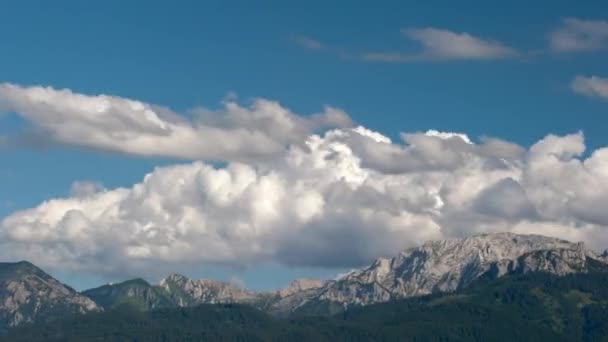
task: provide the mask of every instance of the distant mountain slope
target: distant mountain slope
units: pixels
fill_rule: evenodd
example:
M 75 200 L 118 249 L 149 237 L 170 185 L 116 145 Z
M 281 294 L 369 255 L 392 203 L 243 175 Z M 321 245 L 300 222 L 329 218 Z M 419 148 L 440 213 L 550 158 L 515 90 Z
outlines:
M 162 308 L 168 308 L 176 306 L 166 292 L 157 286 L 153 286 L 142 279 L 133 279 L 121 283 L 113 284 L 109 284 L 82 292 L 83 295 L 88 297 L 105 309 L 110 309 L 125 305 L 131 306 L 135 309 L 144 311 Z
M 511 275 L 497 279 L 482 277 L 466 289 L 453 293 L 437 294 L 363 307 L 353 308 L 340 315 L 341 319 L 354 323 L 374 325 L 392 322 L 402 331 L 408 331 L 422 340 L 435 340 L 439 337 L 458 336 L 460 340 L 506 340 L 539 341 L 550 337 L 549 341 L 608 341 L 608 289 L 605 285 L 608 281 L 607 267 L 591 261 L 591 273 L 560 276 L 539 272 Z M 477 334 L 491 334 L 494 329 L 496 335 L 483 339 Z
M 94 302 L 87 297 L 81 295 L 74 290 L 64 285 L 29 262 L 20 262 L 16 263 L 0 263 L 0 331 L 9 327 L 28 322 L 39 321 L 56 318 L 68 315 L 99 311 L 100 309 Z
M 251 301 L 256 298 L 256 294 L 229 283 L 207 279 L 193 280 L 178 274 L 173 274 L 162 280 L 159 286 L 171 299 L 177 306 L 182 307 L 193 306 L 203 304 L 232 303 Z
M 441 293 L 355 308 L 333 317 L 307 317 L 287 319 L 277 319 L 250 307 L 232 304 L 205 305 L 191 308 L 166 309 L 148 312 L 121 309 L 117 311 L 79 316 L 73 319 L 53 324 L 44 324 L 17 328 L 8 338 L 12 341 L 82 341 L 108 339 L 123 341 L 197 341 L 201 340 L 224 341 L 459 341 L 608 341 L 608 274 L 603 263 L 590 261 L 590 272 L 561 276 L 537 272 L 506 276 L 496 279 L 490 276 L 482 276 L 465 289 L 450 293 Z
M 582 243 L 574 243 L 563 240 L 536 235 L 523 235 L 508 233 L 479 234 L 469 238 L 427 242 L 423 246 L 411 248 L 390 259 L 384 258 L 378 259 L 369 267 L 354 271 L 334 281 L 329 282 L 296 307 L 286 306 L 282 309 L 294 311 L 312 311 L 319 314 L 321 307 L 328 308 L 327 314 L 339 312 L 350 306 L 360 306 L 440 292 L 450 292 L 464 288 L 483 275 L 490 274 L 496 278 L 506 274 L 542 271 L 558 275 L 563 275 L 580 272 L 587 272 L 589 261 L 606 262 L 606 258 L 586 249 Z
M 82 294 L 90 298 L 103 308 L 108 309 L 115 308 L 119 306 L 130 306 L 135 309 L 145 311 L 162 308 L 190 307 L 205 304 L 236 303 L 248 304 L 261 309 L 270 311 L 273 306 L 282 300 L 296 300 L 300 298 L 305 298 L 304 293 L 317 293 L 313 291 L 324 285 L 325 281 L 309 279 L 294 280 L 287 288 L 276 291 L 266 292 L 252 292 L 229 283 L 206 279 L 194 280 L 180 274 L 173 274 L 161 280 L 159 285 L 152 285 L 142 279 L 136 279 L 114 284 L 109 284 L 96 288 L 83 291 Z
M 104 285 L 100 287 L 83 291 L 82 294 L 90 298 L 105 309 L 115 308 L 121 306 L 129 306 L 133 309 L 145 311 L 163 308 L 191 307 L 203 304 L 236 303 L 243 303 L 254 304 L 259 307 L 264 307 L 266 300 L 274 301 L 275 293 L 255 293 L 225 282 L 206 279 L 194 280 L 178 274 L 174 274 L 162 279 L 159 285 L 152 285 L 142 279 L 134 279 L 119 283 Z

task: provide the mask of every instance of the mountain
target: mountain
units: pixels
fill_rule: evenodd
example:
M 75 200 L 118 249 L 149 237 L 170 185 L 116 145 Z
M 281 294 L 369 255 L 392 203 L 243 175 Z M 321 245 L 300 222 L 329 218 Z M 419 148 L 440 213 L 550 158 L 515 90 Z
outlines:
M 252 301 L 256 299 L 256 294 L 252 292 L 226 282 L 205 279 L 197 280 L 193 280 L 178 274 L 173 274 L 161 280 L 159 287 L 164 290 L 175 304 L 180 307 L 184 307 L 205 304 L 230 303 L 234 303 Z
M 264 299 L 275 297 L 265 293 L 255 293 L 241 288 L 230 283 L 206 279 L 194 280 L 180 274 L 173 274 L 161 280 L 159 285 L 152 285 L 142 279 L 136 279 L 114 284 L 109 284 L 82 292 L 82 294 L 88 297 L 105 309 L 115 308 L 121 306 L 129 306 L 134 309 L 145 311 L 163 308 L 189 307 L 204 304 L 233 303 L 247 303 L 260 307 L 264 307 Z
M 388 309 L 391 303 L 410 298 L 440 297 L 450 301 L 460 302 L 461 297 L 452 294 L 464 293 L 478 284 L 500 283 L 503 278 L 524 277 L 541 273 L 556 279 L 597 274 L 604 276 L 608 263 L 608 253 L 598 254 L 585 248 L 584 244 L 536 235 L 521 235 L 509 233 L 479 234 L 468 238 L 426 242 L 421 246 L 407 249 L 392 258 L 380 258 L 366 268 L 352 271 L 334 280 L 323 281 L 306 279 L 294 281 L 285 289 L 269 292 L 253 292 L 226 282 L 203 279 L 194 280 L 178 274 L 168 276 L 155 286 L 141 279 L 106 285 L 79 293 L 64 285 L 30 263 L 0 263 L 0 331 L 28 322 L 40 323 L 59 317 L 92 312 L 126 310 L 131 314 L 139 311 L 144 318 L 150 312 L 184 309 L 211 304 L 247 304 L 275 317 L 328 316 L 343 313 L 348 316 L 364 307 L 386 303 Z M 604 303 L 586 295 L 582 297 L 572 294 L 586 303 Z M 426 307 L 419 307 L 423 312 L 434 311 Z M 241 306 L 226 306 L 228 311 Z M 408 304 L 419 302 L 413 299 Z M 188 309 L 181 314 L 190 314 Z M 209 310 L 220 310 L 219 306 Z
M 27 322 L 42 321 L 64 316 L 98 311 L 102 310 L 91 299 L 80 294 L 68 286 L 64 285 L 29 262 L 24 261 L 15 263 L 0 263 L 0 331 Z
M 6 339 L 12 341 L 76 341 L 103 340 L 138 341 L 330 341 L 553 341 L 575 342 L 608 341 L 608 270 L 605 264 L 589 259 L 589 272 L 561 275 L 540 272 L 510 273 L 497 279 L 489 276 L 480 277 L 465 288 L 448 293 L 439 293 L 353 308 L 343 313 L 329 317 L 302 317 L 279 319 L 246 305 L 232 304 L 200 305 L 196 307 L 167 309 L 143 312 L 122 307 L 112 311 L 79 316 L 50 324 L 31 325 L 14 330 Z
M 497 279 L 482 277 L 470 284 L 467 288 L 450 293 L 440 293 L 351 309 L 338 316 L 344 320 L 362 325 L 381 326 L 389 326 L 397 331 L 414 336 L 421 341 L 539 341 L 543 340 L 558 341 L 608 341 L 608 288 L 604 285 L 608 278 L 608 269 L 605 264 L 599 264 L 593 260 L 589 260 L 589 273 L 576 273 L 560 276 L 554 274 L 539 272 L 519 274 L 510 274 Z
M 604 263 L 608 262 L 608 252 L 601 255 L 585 248 L 584 244 L 536 235 L 524 235 L 509 233 L 478 234 L 470 238 L 433 241 L 403 251 L 393 258 L 379 258 L 368 267 L 353 271 L 335 280 L 327 281 L 304 279 L 294 281 L 287 288 L 274 292 L 252 292 L 229 283 L 211 280 L 193 280 L 178 274 L 169 275 L 158 284 L 153 286 L 140 279 L 90 290 L 83 293 L 97 302 L 101 307 L 108 308 L 130 303 L 141 311 L 164 307 L 188 307 L 202 304 L 235 303 L 249 304 L 277 316 L 320 314 L 326 315 L 340 312 L 352 306 L 361 306 L 441 292 L 452 292 L 466 287 L 481 276 L 499 278 L 507 274 L 519 274 L 541 271 L 561 275 L 588 271 L 589 259 Z
M 105 309 L 115 308 L 119 306 L 128 305 L 135 309 L 144 311 L 162 308 L 191 307 L 203 304 L 236 303 L 248 304 L 258 308 L 269 311 L 280 302 L 284 306 L 296 306 L 292 302 L 302 298 L 306 298 L 305 294 L 309 293 L 314 294 L 314 290 L 324 285 L 326 281 L 311 279 L 302 279 L 294 280 L 287 288 L 272 292 L 252 292 L 229 283 L 206 279 L 194 280 L 180 274 L 173 274 L 160 281 L 159 285 L 152 285 L 142 279 L 136 279 L 114 284 L 109 284 L 96 288 L 83 291 L 82 294 L 93 300 L 101 307 Z
M 109 309 L 124 305 L 129 305 L 136 309 L 144 311 L 162 308 L 175 307 L 174 303 L 166 292 L 157 286 L 153 286 L 142 279 L 135 279 L 115 284 L 109 284 L 82 292 L 83 295 L 91 299 L 104 309 Z
M 498 278 L 507 274 L 535 272 L 540 271 L 561 275 L 588 271 L 589 260 L 606 263 L 606 257 L 585 248 L 583 243 L 574 243 L 563 240 L 537 235 L 522 235 L 510 233 L 479 234 L 469 238 L 426 242 L 421 246 L 408 249 L 391 258 L 379 258 L 369 267 L 351 272 L 336 280 L 327 283 L 294 307 L 283 306 L 277 310 L 305 313 L 328 314 L 339 312 L 351 306 L 360 306 L 440 292 L 450 292 L 464 288 L 483 275 L 487 275 Z

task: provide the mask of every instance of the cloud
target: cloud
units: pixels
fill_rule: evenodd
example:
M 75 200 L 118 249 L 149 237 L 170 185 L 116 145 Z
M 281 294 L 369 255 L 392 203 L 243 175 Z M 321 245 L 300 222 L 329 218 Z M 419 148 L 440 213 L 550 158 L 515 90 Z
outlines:
M 608 21 L 595 20 L 583 20 L 575 18 L 567 18 L 563 20 L 563 26 L 556 30 L 550 34 L 550 43 L 552 50 L 560 52 L 587 51 L 604 49 L 608 47 Z
M 512 57 L 517 55 L 517 51 L 514 49 L 494 40 L 489 40 L 476 37 L 468 33 L 461 33 L 435 28 L 410 28 L 401 30 L 403 35 L 411 40 L 416 41 L 422 45 L 422 51 L 415 53 L 389 52 L 371 52 L 363 54 L 363 59 L 368 61 L 389 62 L 441 61 L 450 60 L 483 60 L 507 58 Z
M 72 183 L 70 191 L 70 196 L 75 197 L 88 197 L 96 194 L 100 192 L 106 190 L 101 183 L 97 181 L 91 181 L 85 180 L 83 181 L 76 181 Z
M 31 125 L 28 140 L 45 140 L 53 142 L 110 151 L 145 156 L 158 156 L 187 159 L 220 160 L 238 160 L 264 158 L 284 151 L 288 144 L 300 141 L 315 131 L 333 127 L 345 127 L 353 125 L 348 115 L 339 109 L 326 106 L 322 112 L 308 116 L 300 116 L 274 101 L 257 98 L 246 108 L 231 99 L 226 99 L 221 110 L 213 111 L 203 108 L 196 108 L 189 113 L 192 119 L 178 114 L 166 108 L 120 97 L 104 95 L 92 96 L 75 93 L 67 89 L 59 90 L 49 87 L 24 87 L 5 83 L 0 85 L 0 112 L 15 112 Z
M 574 92 L 590 97 L 597 97 L 601 98 L 608 99 L 608 78 L 604 78 L 593 76 L 588 77 L 579 75 L 575 77 L 571 84 L 571 88 Z
M 585 158 L 584 136 L 580 133 L 563 136 L 549 135 L 528 148 L 495 138 L 485 138 L 478 142 L 461 133 L 431 131 L 403 133 L 401 143 L 363 127 L 330 130 L 322 134 L 312 134 L 272 158 L 247 162 L 230 162 L 220 167 L 200 161 L 156 168 L 131 187 L 103 190 L 98 187 L 76 196 L 48 200 L 33 208 L 15 212 L 0 222 L 0 260 L 28 259 L 46 268 L 111 276 L 162 275 L 170 271 L 187 271 L 211 265 L 240 269 L 268 262 L 275 262 L 290 266 L 355 268 L 379 256 L 395 255 L 398 251 L 426 240 L 469 235 L 478 232 L 501 231 L 532 232 L 584 241 L 594 248 L 603 249 L 608 243 L 608 215 L 604 204 L 608 202 L 608 147 L 592 151 Z
M 297 44 L 307 49 L 314 50 L 319 50 L 323 48 L 323 44 L 318 40 L 310 37 L 299 35 L 292 35 L 292 40 Z

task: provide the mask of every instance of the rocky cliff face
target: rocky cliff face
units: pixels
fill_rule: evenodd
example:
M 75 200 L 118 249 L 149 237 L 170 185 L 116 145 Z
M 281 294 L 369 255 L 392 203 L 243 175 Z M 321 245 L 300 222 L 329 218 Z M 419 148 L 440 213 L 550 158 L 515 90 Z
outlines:
M 0 263 L 0 330 L 23 323 L 51 319 L 71 314 L 79 314 L 101 310 L 91 299 L 78 293 L 74 290 L 64 285 L 29 262 L 19 262 L 17 263 Z
M 217 281 L 204 279 L 200 280 L 192 280 L 182 275 L 174 274 L 160 281 L 159 287 L 164 290 L 171 299 L 176 305 L 181 307 L 205 304 L 230 303 L 251 301 L 256 299 L 256 294 L 226 282 Z
M 521 273 L 541 271 L 562 275 L 575 272 L 587 272 L 588 259 L 604 262 L 605 258 L 585 249 L 583 243 L 573 243 L 558 239 L 535 235 L 521 235 L 509 233 L 480 234 L 469 238 L 428 242 L 421 246 L 405 250 L 395 257 L 378 259 L 369 267 L 352 272 L 319 288 L 313 297 L 298 307 L 318 310 L 320 305 L 346 308 L 352 305 L 365 305 L 436 292 L 449 292 L 465 287 L 483 275 L 498 277 L 514 272 Z

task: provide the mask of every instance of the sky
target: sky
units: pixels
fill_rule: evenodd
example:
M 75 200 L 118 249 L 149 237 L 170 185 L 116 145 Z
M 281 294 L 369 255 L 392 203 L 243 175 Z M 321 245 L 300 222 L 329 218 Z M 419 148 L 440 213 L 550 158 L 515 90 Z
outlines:
M 458 237 L 489 231 L 536 233 L 583 241 L 598 251 L 608 247 L 608 217 L 602 205 L 608 198 L 608 144 L 608 4 L 602 1 L 566 1 L 506 2 L 499 5 L 481 1 L 349 1 L 288 3 L 284 1 L 147 1 L 145 6 L 137 2 L 6 1 L 0 17 L 0 260 L 30 260 L 78 289 L 139 276 L 154 282 L 172 272 L 230 281 L 258 290 L 279 288 L 299 277 L 330 277 L 431 239 Z

